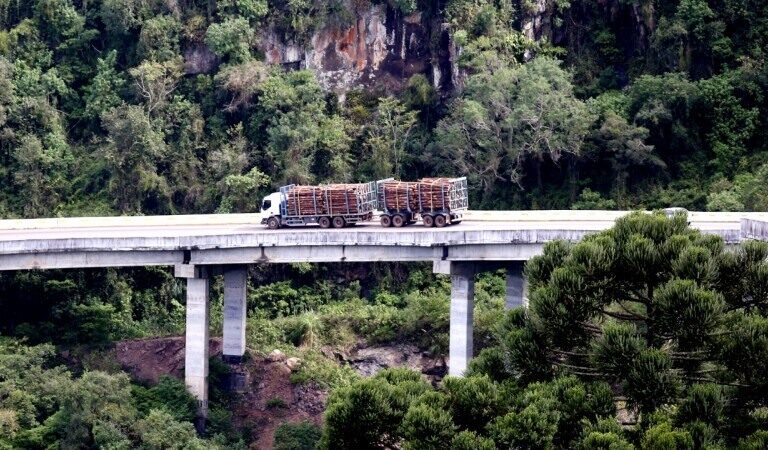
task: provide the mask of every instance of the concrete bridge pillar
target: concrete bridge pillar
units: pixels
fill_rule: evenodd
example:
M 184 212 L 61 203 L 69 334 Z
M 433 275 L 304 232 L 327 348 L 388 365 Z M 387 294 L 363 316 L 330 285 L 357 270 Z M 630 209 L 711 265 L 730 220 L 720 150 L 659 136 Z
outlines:
M 451 284 L 450 317 L 449 374 L 453 376 L 463 376 L 473 355 L 473 334 L 474 284 L 475 268 L 473 263 L 452 263 L 450 265 Z
M 209 363 L 209 291 L 210 285 L 208 275 L 202 268 L 188 265 L 176 265 L 176 277 L 186 278 L 186 321 L 185 344 L 185 383 L 189 391 L 198 401 L 198 413 L 203 422 L 208 412 L 208 385 Z
M 524 262 L 520 261 L 515 261 L 509 263 L 506 267 L 506 285 L 505 308 L 508 310 L 521 307 L 528 308 L 527 287 L 527 281 L 524 274 Z
M 247 266 L 225 266 L 224 271 L 224 300 L 223 341 L 223 357 L 226 362 L 239 363 L 245 353 L 246 309 Z

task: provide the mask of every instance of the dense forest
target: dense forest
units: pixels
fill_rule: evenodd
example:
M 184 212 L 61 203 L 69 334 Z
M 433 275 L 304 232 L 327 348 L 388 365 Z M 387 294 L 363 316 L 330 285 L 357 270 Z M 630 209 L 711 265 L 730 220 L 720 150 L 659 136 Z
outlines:
M 673 206 L 712 211 L 768 211 L 768 1 L 747 0 L 0 0 L 0 218 L 256 212 L 262 196 L 285 183 L 315 183 L 445 175 L 469 177 L 472 209 L 651 209 Z M 503 275 L 490 273 L 478 279 L 475 342 L 480 355 L 467 378 L 428 383 L 416 372 L 393 368 L 365 378 L 336 356 L 356 346 L 406 343 L 437 359 L 447 353 L 448 282 L 420 265 L 299 265 L 250 268 L 248 347 L 254 361 L 276 349 L 301 358 L 303 365 L 289 376 L 293 384 L 331 391 L 323 421 L 290 423 L 275 431 L 275 448 L 472 448 L 699 449 L 768 447 L 768 360 L 767 248 L 753 242 L 729 253 L 722 242 L 697 235 L 678 218 L 631 216 L 612 230 L 574 246 L 556 242 L 529 265 L 531 311 L 503 314 Z M 194 427 L 195 404 L 175 377 L 143 383 L 129 377 L 113 359 L 116 341 L 178 335 L 184 330 L 184 287 L 166 268 L 0 273 L 0 448 L 248 448 L 262 426 L 232 415 L 241 398 L 223 389 L 230 367 L 212 358 L 211 411 L 204 432 Z M 212 332 L 221 334 L 222 280 L 213 282 Z M 288 409 L 277 396 L 268 400 L 270 412 Z

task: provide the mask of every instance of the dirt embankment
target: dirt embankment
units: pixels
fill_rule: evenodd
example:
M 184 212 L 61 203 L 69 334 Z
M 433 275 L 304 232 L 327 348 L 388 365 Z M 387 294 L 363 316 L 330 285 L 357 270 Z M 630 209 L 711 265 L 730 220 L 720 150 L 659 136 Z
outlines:
M 251 430 L 252 449 L 265 450 L 272 449 L 275 431 L 282 423 L 308 421 L 321 426 L 328 395 L 328 390 L 314 383 L 297 384 L 291 383 L 290 376 L 296 362 L 278 351 L 266 356 L 255 356 L 240 364 L 229 365 L 233 374 L 228 384 L 234 392 L 231 407 L 234 427 Z M 167 337 L 163 338 L 120 341 L 115 346 L 115 359 L 138 382 L 154 384 L 164 375 L 169 375 L 183 380 L 184 356 L 184 337 Z M 434 358 L 411 345 L 403 344 L 368 346 L 361 343 L 348 353 L 342 353 L 329 348 L 323 349 L 324 354 L 342 364 L 348 364 L 364 376 L 370 376 L 383 369 L 391 367 L 405 367 L 420 371 L 429 379 L 434 382 L 442 378 L 446 370 L 445 361 L 441 358 Z M 222 352 L 221 339 L 215 338 L 210 341 L 210 356 L 219 356 Z
M 250 429 L 253 441 L 250 448 L 262 450 L 272 449 L 275 430 L 282 423 L 308 420 L 321 426 L 328 391 L 312 383 L 297 385 L 290 382 L 291 370 L 286 362 L 286 358 L 255 357 L 241 364 L 231 365 L 233 377 L 239 381 L 231 384 L 236 385 L 232 408 L 234 427 Z M 182 379 L 184 363 L 184 337 L 169 337 L 163 338 L 121 341 L 116 344 L 115 355 L 118 362 L 136 381 L 153 384 L 164 374 Z M 210 339 L 210 356 L 221 356 L 222 348 L 220 339 Z

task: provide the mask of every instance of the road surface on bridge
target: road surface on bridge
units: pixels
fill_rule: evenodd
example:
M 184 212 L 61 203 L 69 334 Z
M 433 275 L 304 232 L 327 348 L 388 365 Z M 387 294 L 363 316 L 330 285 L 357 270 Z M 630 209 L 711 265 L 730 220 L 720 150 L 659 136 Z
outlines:
M 628 213 L 624 211 L 469 211 L 462 223 L 441 229 L 424 227 L 417 223 L 403 228 L 382 228 L 375 220 L 344 229 L 321 229 L 317 226 L 295 227 L 270 230 L 260 223 L 262 217 L 258 214 L 229 214 L 161 216 L 139 216 L 10 220 L 0 220 L 0 241 L 10 241 L 47 238 L 56 239 L 107 237 L 123 238 L 128 237 L 161 237 L 255 233 L 272 233 L 276 234 L 330 232 L 342 233 L 352 231 L 379 233 L 383 231 L 395 233 L 409 232 L 428 232 L 438 230 L 454 231 L 499 230 L 556 230 L 597 231 L 610 228 L 617 218 Z M 739 230 L 741 218 L 768 220 L 768 213 L 721 213 L 691 212 L 688 217 L 692 226 L 703 231 Z

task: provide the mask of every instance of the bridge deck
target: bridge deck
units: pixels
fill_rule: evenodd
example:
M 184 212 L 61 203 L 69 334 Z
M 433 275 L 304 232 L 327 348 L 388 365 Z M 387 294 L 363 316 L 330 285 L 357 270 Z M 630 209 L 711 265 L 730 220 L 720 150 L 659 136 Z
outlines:
M 544 243 L 557 239 L 579 240 L 587 234 L 609 228 L 617 218 L 627 213 L 614 211 L 470 211 L 461 224 L 443 228 L 426 228 L 418 224 L 402 228 L 382 228 L 375 222 L 342 229 L 322 229 L 310 227 L 269 230 L 259 224 L 261 216 L 256 214 L 199 215 L 189 216 L 146 216 L 91 218 L 67 218 L 0 221 L 0 270 L 155 265 L 170 265 L 184 262 L 202 264 L 235 264 L 265 262 L 393 261 L 468 260 L 525 260 L 538 253 Z M 705 232 L 721 235 L 729 244 L 741 241 L 741 220 L 768 221 L 768 213 L 710 213 L 692 212 L 688 215 L 692 226 Z

